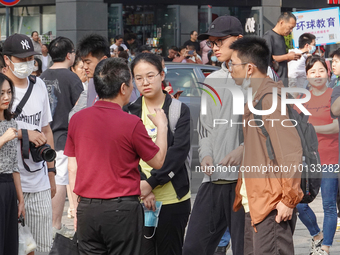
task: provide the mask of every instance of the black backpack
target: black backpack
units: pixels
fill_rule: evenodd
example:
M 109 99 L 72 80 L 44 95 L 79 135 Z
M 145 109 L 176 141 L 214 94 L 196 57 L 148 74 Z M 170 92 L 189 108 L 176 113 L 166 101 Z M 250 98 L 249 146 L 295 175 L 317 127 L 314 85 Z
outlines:
M 304 193 L 304 196 L 300 203 L 309 203 L 313 201 L 317 195 L 319 191 L 321 183 L 322 175 L 321 167 L 320 158 L 318 150 L 318 141 L 316 133 L 314 128 L 312 124 L 308 123 L 308 116 L 301 112 L 300 114 L 294 109 L 289 105 L 287 105 L 289 116 L 289 118 L 295 120 L 297 124 L 295 127 L 299 135 L 301 140 L 301 144 L 303 151 L 302 167 L 300 165 L 298 171 L 302 172 L 301 179 L 301 188 Z M 266 143 L 267 151 L 270 159 L 273 160 L 275 156 L 274 152 L 269 135 L 265 128 L 260 121 L 256 121 L 256 124 L 260 127 L 263 134 L 267 138 Z M 265 93 L 254 108 L 258 110 L 262 110 L 262 101 L 265 96 L 273 93 Z M 254 118 L 257 119 L 262 120 L 262 116 L 258 115 L 254 115 Z M 282 96 L 278 94 L 278 96 Z

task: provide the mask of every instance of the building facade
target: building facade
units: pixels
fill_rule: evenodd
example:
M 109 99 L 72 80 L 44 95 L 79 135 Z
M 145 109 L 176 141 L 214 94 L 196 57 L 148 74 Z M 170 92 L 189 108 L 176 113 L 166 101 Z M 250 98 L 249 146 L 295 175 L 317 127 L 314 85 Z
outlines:
M 30 35 L 32 31 L 38 31 L 41 35 L 66 36 L 76 42 L 84 35 L 90 33 L 98 33 L 106 37 L 113 43 L 113 39 L 117 34 L 135 33 L 140 44 L 149 44 L 158 53 L 164 52 L 173 45 L 181 45 L 190 38 L 190 32 L 195 29 L 200 33 L 204 33 L 214 19 L 222 15 L 232 15 L 238 17 L 244 26 L 245 33 L 262 36 L 264 32 L 270 29 L 274 26 L 281 11 L 286 11 L 332 7 L 328 2 L 338 2 L 333 0 L 243 0 L 238 1 L 230 0 L 223 1 L 217 0 L 165 0 L 159 1 L 151 0 L 44 0 L 21 0 L 18 5 L 10 8 L 10 26 L 9 33 L 21 33 Z M 6 39 L 6 8 L 2 7 L 0 11 L 1 20 L 0 31 L 1 40 Z

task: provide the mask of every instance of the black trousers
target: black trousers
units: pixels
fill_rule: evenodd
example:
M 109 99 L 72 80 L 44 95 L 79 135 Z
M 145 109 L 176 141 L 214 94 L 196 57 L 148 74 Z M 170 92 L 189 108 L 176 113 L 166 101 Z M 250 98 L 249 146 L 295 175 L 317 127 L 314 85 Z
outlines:
M 186 236 L 183 248 L 183 255 L 212 255 L 214 252 L 228 226 L 230 231 L 231 236 L 232 250 L 234 255 L 243 255 L 244 243 L 244 211 L 242 207 L 238 212 L 233 212 L 233 206 L 235 195 L 235 191 L 236 183 L 230 184 L 223 184 L 203 183 L 200 187 L 197 194 L 189 222 Z
M 144 227 L 144 235 L 142 245 L 142 255 L 181 255 L 185 230 L 188 220 L 191 208 L 191 203 L 189 198 L 188 200 L 178 203 L 166 205 L 162 205 L 159 217 L 159 221 L 156 230 L 153 227 Z M 155 230 L 154 238 L 146 238 L 152 236 Z
M 294 255 L 294 251 L 293 236 L 297 219 L 296 210 L 294 210 L 292 219 L 288 221 L 282 221 L 278 223 L 274 220 L 277 214 L 277 210 L 273 210 L 263 221 L 255 225 L 257 233 L 252 225 L 251 227 L 251 220 L 250 213 L 246 213 L 245 220 L 245 244 L 244 255 Z
M 79 252 L 80 255 L 86 254 L 91 255 L 97 254 L 106 255 L 140 255 L 142 238 L 142 232 L 144 221 L 143 209 L 137 197 L 135 197 L 135 201 L 115 200 L 85 199 L 81 198 L 77 210 L 77 232 Z
M 17 196 L 12 174 L 0 174 L 0 254 L 13 255 L 18 255 L 18 217 Z

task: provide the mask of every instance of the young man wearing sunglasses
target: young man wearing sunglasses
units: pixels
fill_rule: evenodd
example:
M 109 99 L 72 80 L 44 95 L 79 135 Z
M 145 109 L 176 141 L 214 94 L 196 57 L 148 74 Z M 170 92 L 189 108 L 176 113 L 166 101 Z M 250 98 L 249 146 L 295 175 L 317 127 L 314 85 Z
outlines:
M 203 181 L 197 194 L 190 218 L 183 250 L 183 255 L 194 254 L 213 254 L 228 226 L 231 234 L 232 248 L 233 254 L 243 254 L 244 232 L 244 211 L 240 209 L 237 213 L 232 210 L 235 196 L 235 189 L 238 176 L 238 171 L 219 171 L 218 169 L 213 173 L 209 167 L 218 165 L 225 168 L 232 165 L 237 170 L 242 158 L 243 145 L 240 145 L 239 132 L 241 125 L 217 125 L 215 128 L 213 124 L 214 119 L 226 119 L 231 120 L 235 123 L 241 121 L 240 116 L 232 115 L 232 108 L 233 102 L 232 95 L 228 88 L 237 86 L 230 75 L 227 64 L 231 57 L 232 51 L 229 47 L 234 41 L 242 37 L 243 31 L 241 23 L 237 18 L 230 16 L 221 16 L 214 21 L 206 34 L 202 34 L 197 38 L 200 40 L 208 39 L 207 44 L 214 52 L 219 61 L 223 63 L 221 69 L 209 75 L 205 80 L 205 84 L 212 86 L 217 92 L 221 98 L 222 105 L 215 105 L 212 98 L 205 93 L 202 94 L 202 103 L 207 102 L 207 113 L 203 115 L 201 111 L 198 125 L 199 139 L 199 156 L 201 164 L 201 170 L 205 173 Z

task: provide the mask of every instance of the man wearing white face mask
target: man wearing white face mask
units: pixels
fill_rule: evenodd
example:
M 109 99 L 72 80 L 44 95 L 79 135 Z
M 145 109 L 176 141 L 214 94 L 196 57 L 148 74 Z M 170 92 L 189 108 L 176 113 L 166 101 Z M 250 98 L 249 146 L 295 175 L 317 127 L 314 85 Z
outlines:
M 303 33 L 299 38 L 299 49 L 293 49 L 288 52 L 294 52 L 298 54 L 301 54 L 301 58 L 297 60 L 293 60 L 289 62 L 288 63 L 288 69 L 289 87 L 292 87 L 305 88 L 308 83 L 306 75 L 305 65 L 307 57 L 315 52 L 316 48 L 316 44 L 315 40 L 316 38 L 313 34 L 307 33 Z
M 55 181 L 55 169 L 54 162 L 47 162 L 43 161 L 37 162 L 33 161 L 31 152 L 28 159 L 24 159 L 22 155 L 21 144 L 28 140 L 33 143 L 38 147 L 47 144 L 54 148 L 53 135 L 49 124 L 52 120 L 50 107 L 46 87 L 43 81 L 37 77 L 35 82 L 29 75 L 32 73 L 34 65 L 34 55 L 40 54 L 35 51 L 30 38 L 25 35 L 15 34 L 6 39 L 3 45 L 3 52 L 5 61 L 8 68 L 6 74 L 13 82 L 15 86 L 13 109 L 15 111 L 27 92 L 32 88 L 31 92 L 21 111 L 16 118 L 18 126 L 18 137 L 19 139 L 17 147 L 18 167 L 20 172 L 22 188 L 24 195 L 26 214 L 26 223 L 30 228 L 37 245 L 37 252 L 48 252 L 51 246 L 52 240 L 52 214 L 51 199 L 55 194 L 56 190 Z

